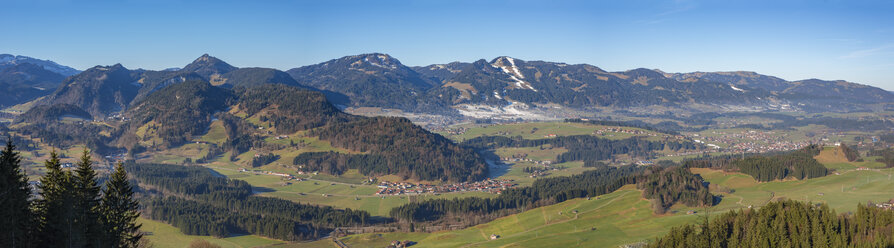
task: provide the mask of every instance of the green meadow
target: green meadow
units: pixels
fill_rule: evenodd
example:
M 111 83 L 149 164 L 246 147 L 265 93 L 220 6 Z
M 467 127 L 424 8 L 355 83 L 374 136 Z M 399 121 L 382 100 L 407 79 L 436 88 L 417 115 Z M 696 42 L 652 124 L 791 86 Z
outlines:
M 224 238 L 220 238 L 208 236 L 185 235 L 177 228 L 165 223 L 144 218 L 140 218 L 138 222 L 142 224 L 141 231 L 145 232 L 144 238 L 150 241 L 152 246 L 158 248 L 181 248 L 188 247 L 191 242 L 198 239 L 205 240 L 225 248 L 259 247 L 285 243 L 281 241 L 253 235 L 242 235 Z
M 460 230 L 429 233 L 391 233 L 351 235 L 341 240 L 352 247 L 381 247 L 393 240 L 410 240 L 418 242 L 418 247 L 563 247 L 574 246 L 597 247 L 615 247 L 625 244 L 647 241 L 665 233 L 672 227 L 689 223 L 695 223 L 704 216 L 703 209 L 674 206 L 668 214 L 657 215 L 652 212 L 649 201 L 641 197 L 641 192 L 629 185 L 617 191 L 591 200 L 576 199 L 507 216 L 488 223 Z M 771 201 L 782 199 L 791 199 L 827 204 L 839 214 L 855 210 L 857 205 L 869 201 L 880 202 L 894 198 L 894 177 L 894 169 L 840 170 L 825 177 L 803 180 L 789 180 L 760 183 L 747 175 L 708 169 L 693 169 L 694 173 L 700 174 L 710 184 L 714 194 L 722 197 L 720 203 L 708 209 L 711 215 L 751 207 L 757 208 Z M 488 239 L 493 233 L 501 237 L 495 240 Z M 691 210 L 698 213 L 690 215 L 686 213 Z

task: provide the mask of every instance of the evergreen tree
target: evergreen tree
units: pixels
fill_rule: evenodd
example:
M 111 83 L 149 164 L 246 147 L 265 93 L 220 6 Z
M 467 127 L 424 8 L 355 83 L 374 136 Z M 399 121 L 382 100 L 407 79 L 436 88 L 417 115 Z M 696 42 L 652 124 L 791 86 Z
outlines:
M 38 231 L 35 238 L 39 241 L 38 246 L 43 247 L 72 247 L 72 236 L 74 224 L 74 208 L 72 208 L 74 201 L 71 178 L 71 173 L 63 171 L 61 167 L 61 163 L 57 154 L 54 150 L 50 155 L 50 159 L 45 162 L 45 165 L 47 173 L 41 178 L 39 188 L 42 198 L 36 201 L 35 207 L 38 217 Z
M 72 180 L 74 192 L 74 204 L 75 216 L 72 240 L 75 247 L 91 247 L 100 245 L 99 243 L 101 233 L 99 217 L 99 207 L 100 193 L 101 189 L 96 180 L 96 173 L 93 169 L 89 150 L 85 149 L 78 163 L 74 174 Z
M 101 202 L 101 208 L 103 212 L 102 219 L 106 237 L 104 247 L 137 247 L 143 235 L 139 231 L 141 225 L 135 222 L 140 215 L 137 211 L 139 207 L 137 202 L 133 197 L 132 187 L 129 182 L 127 173 L 121 163 L 118 163 L 107 184 Z
M 21 167 L 21 159 L 10 138 L 7 142 L 5 149 L 0 154 L 0 211 L 0 226 L 5 230 L 0 237 L 0 247 L 28 247 L 30 241 L 29 236 L 32 225 L 32 217 L 29 200 L 31 193 L 30 187 L 28 185 L 27 177 Z

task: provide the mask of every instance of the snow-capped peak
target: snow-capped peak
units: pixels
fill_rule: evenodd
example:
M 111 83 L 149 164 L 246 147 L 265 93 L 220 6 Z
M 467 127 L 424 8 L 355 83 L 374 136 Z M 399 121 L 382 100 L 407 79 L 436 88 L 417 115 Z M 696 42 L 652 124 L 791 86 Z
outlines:
M 61 65 L 49 60 L 43 60 L 25 56 L 17 55 L 4 54 L 0 54 L 0 68 L 13 65 L 29 63 L 39 66 L 47 70 L 66 76 L 70 76 L 76 74 L 81 72 L 73 68 Z

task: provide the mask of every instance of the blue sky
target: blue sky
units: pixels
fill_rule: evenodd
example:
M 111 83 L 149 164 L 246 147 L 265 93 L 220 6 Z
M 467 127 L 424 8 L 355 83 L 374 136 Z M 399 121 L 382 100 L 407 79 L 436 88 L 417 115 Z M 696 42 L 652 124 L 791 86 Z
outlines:
M 685 0 L 667 1 L 489 1 L 485 0 L 357 1 L 224 1 L 139 0 L 96 1 L 55 0 L 0 0 L 0 16 L 4 23 L 0 29 L 0 52 L 48 59 L 80 69 L 118 63 L 130 68 L 159 69 L 184 66 L 203 53 L 208 53 L 239 67 L 266 67 L 285 69 L 317 63 L 343 56 L 371 52 L 388 53 L 410 66 L 494 58 L 505 55 L 521 59 L 593 64 L 607 70 L 620 71 L 642 67 L 675 72 L 747 70 L 793 80 L 811 78 L 848 80 L 894 90 L 894 1 L 689 1 Z

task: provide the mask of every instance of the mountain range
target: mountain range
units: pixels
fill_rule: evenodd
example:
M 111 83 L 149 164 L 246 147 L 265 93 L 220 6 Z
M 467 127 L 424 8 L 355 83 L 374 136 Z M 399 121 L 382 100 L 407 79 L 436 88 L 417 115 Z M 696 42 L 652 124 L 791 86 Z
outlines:
M 134 106 L 154 92 L 171 85 L 192 80 L 202 80 L 223 88 L 251 87 L 263 84 L 284 84 L 323 92 L 330 101 L 342 107 L 372 107 L 400 110 L 406 112 L 477 118 L 541 118 L 536 113 L 578 110 L 597 112 L 634 109 L 638 111 L 671 111 L 678 113 L 747 111 L 777 111 L 838 112 L 871 111 L 889 108 L 894 101 L 894 94 L 875 87 L 844 81 L 829 81 L 814 79 L 791 81 L 752 72 L 710 72 L 672 73 L 642 68 L 612 73 L 594 65 L 522 60 L 503 56 L 495 59 L 411 67 L 386 54 L 372 53 L 344 57 L 284 71 L 266 68 L 238 68 L 205 53 L 187 66 L 160 71 L 131 70 L 119 65 L 94 67 L 82 72 L 49 61 L 20 56 L 0 55 L 0 86 L 5 88 L 2 106 L 21 104 L 41 97 L 40 102 L 45 104 L 64 103 L 81 107 L 96 118 L 111 116 Z
M 355 168 L 364 176 L 397 175 L 403 178 L 427 181 L 475 181 L 486 176 L 486 164 L 483 155 L 415 125 L 405 118 L 361 116 L 343 112 L 346 108 L 371 107 L 461 118 L 542 118 L 549 115 L 571 117 L 564 111 L 626 111 L 630 109 L 684 110 L 688 111 L 747 110 L 860 111 L 886 107 L 894 101 L 892 93 L 874 87 L 841 81 L 806 80 L 790 82 L 774 77 L 747 72 L 670 73 L 642 68 L 620 72 L 610 72 L 591 65 L 518 60 L 510 57 L 409 68 L 390 55 L 374 53 L 346 57 L 284 71 L 266 68 L 239 68 L 206 54 L 180 69 L 159 71 L 126 68 L 122 65 L 96 66 L 66 77 L 37 64 L 19 63 L 2 69 L 3 83 L 14 89 L 11 93 L 26 95 L 7 104 L 30 103 L 31 109 L 15 119 L 17 131 L 27 135 L 37 135 L 49 144 L 61 147 L 82 144 L 102 152 L 115 152 L 125 149 L 133 154 L 176 148 L 192 142 L 205 142 L 209 150 L 200 160 L 221 158 L 228 153 L 231 160 L 253 165 L 261 161 L 239 159 L 251 150 L 256 157 L 283 154 L 312 142 L 323 142 L 332 147 L 328 150 L 304 152 L 288 159 L 300 170 L 338 175 Z M 216 123 L 223 136 L 212 141 L 202 141 Z M 267 142 L 283 137 L 297 137 L 286 145 Z M 92 118 L 103 122 L 76 121 Z

